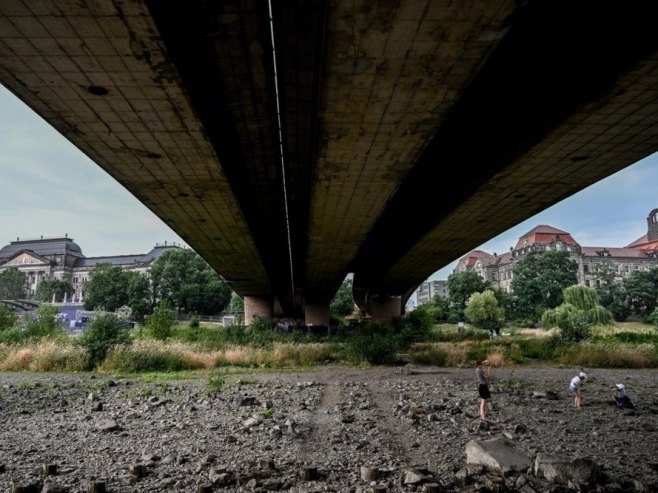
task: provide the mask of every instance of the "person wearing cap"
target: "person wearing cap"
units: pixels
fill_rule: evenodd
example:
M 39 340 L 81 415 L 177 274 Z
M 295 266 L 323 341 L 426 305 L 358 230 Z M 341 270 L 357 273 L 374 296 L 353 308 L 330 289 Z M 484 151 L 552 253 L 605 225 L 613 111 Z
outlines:
M 624 385 L 618 382 L 615 386 L 616 394 L 614 397 L 616 404 L 619 409 L 635 409 L 634 405 L 631 401 L 626 392 L 626 389 Z
M 571 379 L 569 387 L 569 393 L 574 395 L 574 403 L 577 411 L 581 409 L 582 402 L 582 398 L 580 390 L 583 380 L 587 378 L 587 376 L 584 372 L 580 372 L 579 374 Z

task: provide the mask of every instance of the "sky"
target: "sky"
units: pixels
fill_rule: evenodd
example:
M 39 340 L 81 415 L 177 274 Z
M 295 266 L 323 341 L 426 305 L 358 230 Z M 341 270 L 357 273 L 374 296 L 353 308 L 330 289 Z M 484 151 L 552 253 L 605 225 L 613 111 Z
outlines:
M 60 237 L 66 234 L 78 244 L 86 256 L 124 255 L 146 253 L 157 243 L 172 242 L 187 246 L 183 240 L 117 182 L 0 84 L 0 248 L 17 238 Z M 658 207 L 658 152 L 597 183 L 525 221 L 477 248 L 489 253 L 509 251 L 520 236 L 539 224 L 546 224 L 568 232 L 583 246 L 623 247 L 646 233 L 646 218 L 651 210 Z M 456 260 L 432 275 L 429 279 L 446 279 L 456 265 Z

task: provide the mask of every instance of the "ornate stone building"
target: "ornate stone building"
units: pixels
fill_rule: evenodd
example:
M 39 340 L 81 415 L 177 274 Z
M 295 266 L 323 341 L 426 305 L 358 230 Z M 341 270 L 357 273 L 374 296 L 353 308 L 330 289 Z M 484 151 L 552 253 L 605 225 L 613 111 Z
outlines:
M 596 247 L 582 246 L 567 232 L 545 225 L 539 225 L 520 237 L 515 246 L 507 253 L 501 255 L 491 254 L 476 249 L 459 260 L 454 272 L 470 270 L 477 272 L 482 278 L 491 282 L 492 286 L 510 291 L 516 263 L 529 252 L 567 251 L 572 259 L 576 261 L 578 268 L 577 274 L 579 284 L 592 287 L 599 286 L 603 272 L 612 272 L 618 281 L 638 270 L 647 270 L 658 267 L 658 209 L 653 209 L 647 219 L 648 233 L 625 247 Z
M 83 290 L 83 284 L 89 277 L 90 272 L 97 264 L 109 264 L 142 273 L 148 272 L 154 260 L 167 250 L 180 247 L 174 244 L 158 244 L 146 254 L 108 256 L 102 257 L 86 257 L 79 246 L 72 238 L 65 237 L 30 239 L 12 241 L 0 250 L 0 272 L 11 268 L 15 268 L 26 273 L 28 281 L 28 289 L 30 296 L 35 293 L 39 283 L 45 279 L 59 279 L 69 281 L 72 285 L 75 291 L 69 295 L 72 301 L 81 301 L 84 295 Z

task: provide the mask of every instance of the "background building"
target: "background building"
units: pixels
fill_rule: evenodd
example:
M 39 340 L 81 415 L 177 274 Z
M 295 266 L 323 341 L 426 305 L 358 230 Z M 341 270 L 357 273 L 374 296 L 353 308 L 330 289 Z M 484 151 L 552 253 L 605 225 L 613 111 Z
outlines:
M 70 282 L 74 288 L 74 292 L 70 293 L 71 301 L 81 301 L 84 297 L 83 284 L 89 277 L 90 272 L 97 264 L 108 264 L 143 273 L 149 270 L 154 260 L 167 250 L 180 247 L 174 244 L 158 244 L 146 254 L 125 255 L 96 257 L 85 257 L 79 245 L 66 235 L 64 237 L 29 239 L 23 240 L 19 238 L 0 249 L 0 272 L 12 268 L 16 268 L 27 275 L 28 285 L 28 294 L 33 295 L 41 281 L 45 279 L 58 279 Z
M 601 247 L 581 246 L 569 233 L 547 225 L 539 225 L 520 237 L 515 246 L 510 248 L 510 252 L 502 255 L 490 254 L 479 250 L 475 250 L 462 257 L 454 270 L 454 273 L 471 270 L 477 273 L 494 287 L 510 291 L 516 263 L 529 252 L 567 251 L 572 259 L 576 261 L 578 267 L 577 274 L 579 284 L 591 287 L 599 286 L 604 275 L 613 274 L 616 280 L 620 280 L 638 270 L 648 270 L 658 267 L 658 209 L 653 209 L 647 219 L 648 233 L 625 247 Z
M 437 295 L 443 298 L 447 298 L 448 296 L 447 281 L 443 280 L 424 281 L 417 289 L 416 294 L 416 307 L 429 302 Z

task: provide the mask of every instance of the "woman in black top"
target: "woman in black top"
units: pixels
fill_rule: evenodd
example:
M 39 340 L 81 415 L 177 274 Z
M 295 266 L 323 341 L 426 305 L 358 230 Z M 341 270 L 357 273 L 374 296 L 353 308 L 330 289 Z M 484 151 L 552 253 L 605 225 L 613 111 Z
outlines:
M 488 366 L 486 372 L 483 367 L 483 363 L 489 363 L 485 360 L 486 362 L 476 361 L 476 376 L 478 383 L 478 391 L 480 398 L 480 403 L 479 412 L 481 420 L 486 420 L 487 406 L 489 400 L 491 396 L 488 383 L 490 378 L 490 369 Z

